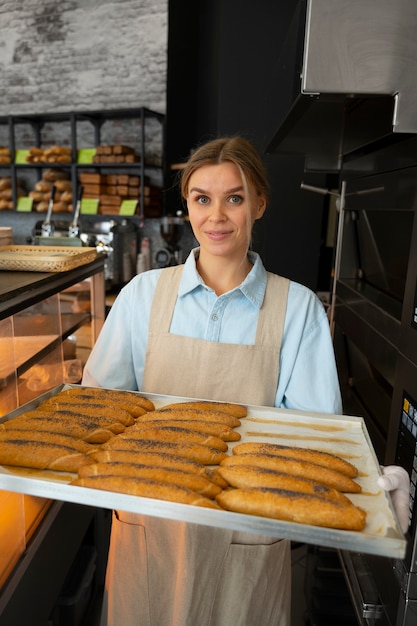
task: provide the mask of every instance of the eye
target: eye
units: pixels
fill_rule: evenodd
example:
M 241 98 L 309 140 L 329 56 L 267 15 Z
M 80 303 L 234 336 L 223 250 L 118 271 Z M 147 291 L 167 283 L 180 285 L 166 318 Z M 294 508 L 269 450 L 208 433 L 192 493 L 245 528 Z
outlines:
M 209 200 L 209 198 L 205 195 L 200 195 L 195 198 L 195 199 L 197 203 L 205 205 L 206 204 L 208 204 Z
M 232 204 L 238 204 L 242 202 L 243 200 L 242 196 L 238 195 L 233 195 L 229 197 L 229 202 Z

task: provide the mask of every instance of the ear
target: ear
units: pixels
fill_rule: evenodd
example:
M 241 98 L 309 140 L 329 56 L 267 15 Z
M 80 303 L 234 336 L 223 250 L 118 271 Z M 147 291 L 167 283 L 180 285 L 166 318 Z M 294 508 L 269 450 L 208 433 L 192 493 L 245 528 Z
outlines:
M 262 196 L 260 196 L 258 200 L 258 207 L 256 211 L 255 217 L 255 221 L 256 220 L 260 219 L 263 215 L 266 209 L 267 204 L 266 199 Z

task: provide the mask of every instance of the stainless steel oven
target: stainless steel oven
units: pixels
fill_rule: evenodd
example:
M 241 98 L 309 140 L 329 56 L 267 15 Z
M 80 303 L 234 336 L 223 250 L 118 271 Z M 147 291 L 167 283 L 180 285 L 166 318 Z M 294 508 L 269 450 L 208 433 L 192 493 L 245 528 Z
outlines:
M 409 145 L 404 146 L 404 160 L 390 156 L 386 170 L 370 173 L 360 167 L 366 160 L 360 160 L 346 168 L 346 194 L 340 214 L 342 235 L 338 243 L 339 264 L 336 277 L 335 328 L 334 338 L 345 413 L 363 416 L 381 464 L 397 463 L 407 469 L 411 479 L 410 521 L 407 556 L 400 561 L 341 552 L 340 557 L 359 623 L 383 626 L 414 626 L 417 621 L 417 382 L 417 166 L 409 162 Z M 376 164 L 378 154 L 371 157 Z M 414 153 L 417 163 L 417 146 Z

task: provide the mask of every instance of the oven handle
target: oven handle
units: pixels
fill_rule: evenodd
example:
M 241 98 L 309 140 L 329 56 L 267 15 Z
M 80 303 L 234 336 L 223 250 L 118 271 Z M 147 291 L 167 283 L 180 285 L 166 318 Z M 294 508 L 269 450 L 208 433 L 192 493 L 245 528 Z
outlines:
M 383 616 L 383 607 L 380 601 L 375 582 L 371 572 L 365 561 L 359 553 L 352 553 L 347 551 L 339 550 L 339 556 L 356 615 L 360 624 L 372 624 L 373 622 L 368 620 L 376 620 Z

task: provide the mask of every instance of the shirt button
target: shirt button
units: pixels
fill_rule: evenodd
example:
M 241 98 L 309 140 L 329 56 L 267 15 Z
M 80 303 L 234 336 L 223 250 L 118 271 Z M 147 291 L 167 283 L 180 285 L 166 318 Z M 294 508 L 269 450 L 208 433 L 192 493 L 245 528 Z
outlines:
M 219 320 L 218 319 L 218 318 L 217 314 L 213 314 L 212 316 L 212 320 L 215 321 Z

